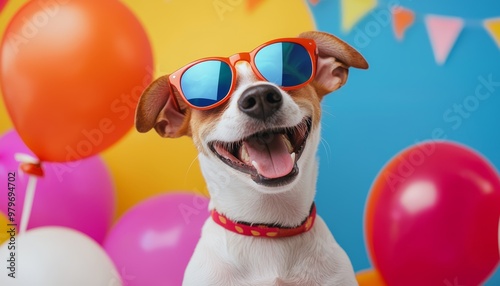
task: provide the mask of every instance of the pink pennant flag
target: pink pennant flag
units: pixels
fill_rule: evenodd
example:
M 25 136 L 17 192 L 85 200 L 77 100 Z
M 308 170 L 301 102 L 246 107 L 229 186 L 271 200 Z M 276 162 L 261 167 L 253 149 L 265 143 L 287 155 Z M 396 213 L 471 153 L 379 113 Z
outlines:
M 426 15 L 425 20 L 426 26 L 430 39 L 436 62 L 441 65 L 445 63 L 462 30 L 464 26 L 464 20 L 460 18 L 454 17 L 437 16 L 433 15 Z
M 320 0 L 309 0 L 309 2 L 313 5 L 314 5 L 318 4 Z

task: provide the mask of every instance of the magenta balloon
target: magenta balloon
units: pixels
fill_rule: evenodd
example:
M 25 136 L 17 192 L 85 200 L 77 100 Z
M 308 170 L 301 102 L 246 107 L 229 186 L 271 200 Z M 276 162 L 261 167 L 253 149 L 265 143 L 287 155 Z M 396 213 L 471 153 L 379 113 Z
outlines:
M 201 234 L 201 227 L 209 216 L 208 207 L 208 199 L 197 195 L 185 193 L 168 193 L 151 198 L 138 204 L 128 211 L 116 222 L 105 241 L 104 247 L 121 273 L 124 285 L 135 286 L 156 286 L 181 285 L 185 269 L 190 259 Z
M 7 2 L 7 0 L 0 0 L 0 11 L 1 13 L 3 9 Z
M 499 221 L 498 236 L 498 246 L 499 256 L 500 254 L 500 221 Z
M 79 161 L 68 163 L 43 163 L 45 176 L 38 179 L 30 220 L 27 229 L 43 226 L 63 226 L 78 230 L 93 238 L 97 243 L 102 243 L 108 230 L 111 226 L 115 208 L 115 195 L 114 186 L 107 167 L 99 157 L 95 156 Z M 15 172 L 16 198 L 15 212 L 19 223 L 23 209 L 23 205 L 28 177 L 18 171 L 19 164 L 14 157 L 14 153 L 23 153 L 34 156 L 32 152 L 26 147 L 16 132 L 10 131 L 0 138 L 0 182 L 7 182 L 8 172 Z M 2 190 L 0 198 L 0 211 L 7 214 L 7 202 L 8 196 Z
M 498 242 L 498 223 L 500 215 L 500 183 L 498 175 L 493 166 L 480 155 L 472 150 L 461 145 L 444 142 L 428 142 L 411 147 L 399 154 L 386 165 L 374 183 L 368 202 L 366 215 L 367 239 L 369 249 L 374 263 L 390 286 L 417 286 L 449 285 L 480 285 L 492 272 L 499 261 Z

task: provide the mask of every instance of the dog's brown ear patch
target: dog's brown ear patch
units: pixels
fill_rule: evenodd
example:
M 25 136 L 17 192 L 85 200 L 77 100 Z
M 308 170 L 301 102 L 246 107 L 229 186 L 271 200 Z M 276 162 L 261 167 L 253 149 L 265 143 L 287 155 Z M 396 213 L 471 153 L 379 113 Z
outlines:
M 362 55 L 352 47 L 338 38 L 330 34 L 316 31 L 310 31 L 299 34 L 299 37 L 304 38 L 313 39 L 316 43 L 318 50 L 318 57 L 315 82 L 316 89 L 320 95 L 324 95 L 333 91 L 341 87 L 346 83 L 348 76 L 348 71 L 349 67 L 352 67 L 364 69 L 368 69 L 368 64 Z
M 153 127 L 160 136 L 173 138 L 185 135 L 190 135 L 185 123 L 187 115 L 177 108 L 177 100 L 171 90 L 167 75 L 164 75 L 156 80 L 148 86 L 141 96 L 136 112 L 135 125 L 137 130 L 142 133 L 149 132 Z
M 361 54 L 351 46 L 335 36 L 327 33 L 316 31 L 310 31 L 299 34 L 299 37 L 304 38 L 313 39 L 316 43 L 319 50 L 320 55 L 333 57 L 350 67 L 358 68 L 363 69 L 368 69 L 369 65 Z

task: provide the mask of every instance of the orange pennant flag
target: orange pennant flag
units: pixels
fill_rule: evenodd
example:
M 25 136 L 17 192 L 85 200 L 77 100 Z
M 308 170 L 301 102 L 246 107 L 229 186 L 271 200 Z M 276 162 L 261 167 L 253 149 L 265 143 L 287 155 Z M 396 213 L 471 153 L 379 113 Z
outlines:
M 499 48 L 500 48 L 500 17 L 498 18 L 488 19 L 484 21 L 484 25 L 486 29 L 494 40 Z
M 393 18 L 393 29 L 397 39 L 401 41 L 404 37 L 404 35 L 407 29 L 414 23 L 415 19 L 415 13 L 412 11 L 408 9 L 398 6 L 392 10 Z
M 309 2 L 313 5 L 314 5 L 318 4 L 320 0 L 309 0 Z
M 247 11 L 252 12 L 259 6 L 262 4 L 263 0 L 247 0 Z

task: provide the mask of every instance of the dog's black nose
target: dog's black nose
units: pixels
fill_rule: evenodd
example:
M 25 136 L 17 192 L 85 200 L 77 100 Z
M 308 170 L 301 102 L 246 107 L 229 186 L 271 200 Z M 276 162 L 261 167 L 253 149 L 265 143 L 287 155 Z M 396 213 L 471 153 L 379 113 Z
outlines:
M 282 105 L 282 96 L 280 90 L 273 86 L 269 85 L 257 85 L 249 88 L 243 92 L 238 102 L 239 109 L 243 112 L 250 116 L 254 118 L 263 120 L 269 117 L 277 111 Z

